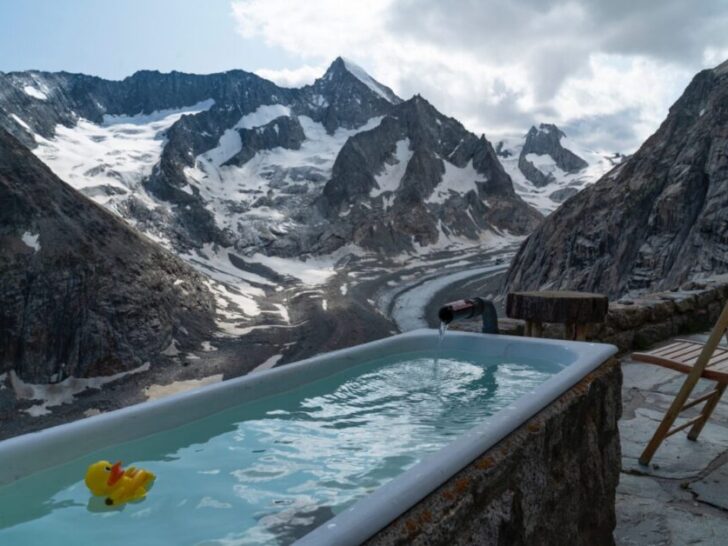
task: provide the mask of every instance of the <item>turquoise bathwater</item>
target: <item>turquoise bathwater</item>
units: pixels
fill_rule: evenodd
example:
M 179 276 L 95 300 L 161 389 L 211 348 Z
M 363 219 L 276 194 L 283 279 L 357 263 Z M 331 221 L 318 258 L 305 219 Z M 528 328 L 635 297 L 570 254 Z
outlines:
M 302 387 L 228 410 L 183 426 L 94 453 L 67 464 L 32 475 L 0 489 L 0 544 L 12 546 L 99 545 L 246 545 L 291 543 L 482 421 L 545 381 L 561 368 L 543 361 L 500 362 L 479 360 L 466 353 L 443 352 L 435 366 L 432 352 L 398 355 L 364 364 Z M 82 480 L 88 464 L 100 459 L 132 463 L 155 472 L 158 479 L 145 500 L 114 509 L 91 497 Z

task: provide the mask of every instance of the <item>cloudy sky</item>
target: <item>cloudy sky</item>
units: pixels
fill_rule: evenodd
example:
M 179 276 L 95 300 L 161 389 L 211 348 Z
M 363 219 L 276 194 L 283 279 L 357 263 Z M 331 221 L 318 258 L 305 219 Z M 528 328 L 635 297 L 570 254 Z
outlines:
M 533 122 L 548 121 L 561 125 L 569 134 L 604 150 L 633 151 L 658 125 L 696 71 L 728 60 L 728 0 L 368 0 L 362 3 L 337 0 L 208 0 L 127 0 L 120 2 L 25 0 L 0 0 L 0 71 L 34 68 L 86 72 L 118 79 L 142 68 L 207 72 L 243 67 L 288 86 L 312 82 L 338 54 L 352 59 L 404 98 L 419 92 L 443 112 L 459 119 L 470 129 L 494 137 L 503 132 L 524 132 Z

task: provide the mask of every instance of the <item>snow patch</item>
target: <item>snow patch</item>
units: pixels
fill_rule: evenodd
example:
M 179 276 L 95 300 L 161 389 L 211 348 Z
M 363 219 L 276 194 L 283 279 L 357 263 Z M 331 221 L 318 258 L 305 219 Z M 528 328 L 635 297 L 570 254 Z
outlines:
M 39 241 L 39 234 L 33 234 L 28 231 L 23 233 L 21 238 L 24 244 L 31 248 L 36 252 L 40 250 L 41 247 Z
M 182 109 L 176 108 L 157 110 L 147 114 L 140 112 L 133 115 L 104 115 L 102 119 L 102 126 L 108 127 L 115 125 L 134 125 L 143 126 L 161 122 L 166 123 L 170 117 L 176 118 L 175 121 L 185 114 L 193 114 L 210 109 L 216 103 L 212 98 L 199 102 L 192 106 L 184 107 Z
M 249 258 L 250 261 L 259 263 L 266 266 L 283 275 L 289 276 L 299 280 L 303 284 L 311 286 L 319 285 L 324 283 L 335 274 L 334 264 L 335 260 L 332 256 L 312 257 L 304 260 L 290 259 L 264 255 L 258 253 Z
M 23 86 L 24 93 L 29 96 L 38 100 L 42 100 L 44 101 L 48 99 L 48 96 L 41 90 L 34 86 L 30 85 Z
M 201 249 L 184 254 L 179 255 L 207 276 L 224 283 L 229 282 L 240 286 L 241 290 L 245 291 L 249 283 L 268 286 L 275 286 L 275 283 L 257 274 L 243 270 L 235 266 L 230 260 L 230 253 L 228 249 L 223 247 L 219 247 L 211 243 L 205 243 Z
M 440 183 L 436 186 L 433 192 L 426 202 L 441 204 L 445 202 L 450 196 L 452 191 L 457 194 L 464 195 L 470 191 L 477 191 L 476 181 L 484 182 L 488 180 L 486 176 L 477 172 L 474 168 L 472 158 L 465 167 L 460 168 L 444 160 L 445 172 L 442 176 Z
M 11 113 L 10 117 L 17 123 L 26 130 L 30 132 L 32 132 L 31 128 L 20 118 L 16 115 Z
M 445 250 L 467 250 L 486 249 L 490 252 L 505 249 L 521 242 L 525 237 L 512 235 L 507 230 L 499 231 L 491 229 L 480 231 L 476 239 L 444 233 L 441 222 L 438 222 L 438 238 L 436 242 L 430 245 L 421 245 L 412 238 L 414 250 L 417 255 L 426 256 L 434 252 Z M 394 258 L 395 260 L 408 265 L 413 264 L 412 253 L 405 253 Z M 433 262 L 428 258 L 423 261 L 422 266 Z
M 83 378 L 69 377 L 59 383 L 49 384 L 34 384 L 26 383 L 18 377 L 14 371 L 9 372 L 11 385 L 16 395 L 19 400 L 38 400 L 42 402 L 24 410 L 28 414 L 35 417 L 50 414 L 49 408 L 72 402 L 77 394 L 90 389 L 99 389 L 106 384 L 116 381 L 124 377 L 148 371 L 151 363 L 147 362 L 134 369 L 109 376 L 104 376 L 89 378 Z
M 212 345 L 210 341 L 203 341 L 201 344 L 201 348 L 203 352 L 211 352 L 216 351 L 219 349 L 218 348 Z
M 268 369 L 272 368 L 280 361 L 283 356 L 282 354 L 277 354 L 270 357 L 259 365 L 252 369 L 250 373 L 256 373 Z
M 228 285 L 224 283 L 209 280 L 205 282 L 214 295 L 215 295 L 218 313 L 229 319 L 241 319 L 241 312 L 247 317 L 254 317 L 260 315 L 260 309 L 254 298 L 265 296 L 265 292 L 261 289 L 250 286 L 233 285 Z
M 408 164 L 414 152 L 410 148 L 410 142 L 408 138 L 396 142 L 396 149 L 391 163 L 386 161 L 382 172 L 375 177 L 378 187 L 371 190 L 370 197 L 374 198 L 386 192 L 395 192 L 399 187 L 401 180 L 404 175 Z
M 150 209 L 162 206 L 146 192 L 141 183 L 151 173 L 153 168 L 159 161 L 165 141 L 163 137 L 165 131 L 185 114 L 193 114 L 208 109 L 215 101 L 207 100 L 185 108 L 159 111 L 144 115 L 130 116 L 105 116 L 102 126 L 80 118 L 75 127 L 55 126 L 55 136 L 50 140 L 38 135 L 33 135 L 38 145 L 33 151 L 55 174 L 74 188 L 81 191 L 87 190 L 89 196 L 97 202 L 118 213 L 118 205 L 133 194 Z M 94 192 L 93 188 L 114 188 L 113 192 L 104 191 Z
M 236 337 L 247 334 L 257 327 L 249 326 L 250 318 L 260 315 L 261 311 L 255 299 L 265 297 L 265 292 L 261 289 L 242 283 L 231 285 L 210 279 L 204 281 L 216 299 L 216 325 L 219 331 L 219 335 Z
M 384 99 L 391 103 L 394 102 L 393 101 L 390 95 L 384 87 L 370 76 L 364 69 L 351 61 L 346 59 L 342 59 L 347 70 L 371 90 Z
M 285 305 L 281 304 L 274 304 L 274 305 L 279 312 L 281 316 L 285 323 L 290 324 L 290 316 L 288 310 Z
M 205 377 L 206 378 L 177 381 L 167 385 L 162 385 L 154 384 L 144 388 L 144 393 L 148 400 L 153 400 L 188 391 L 208 385 L 221 382 L 223 378 L 223 373 Z

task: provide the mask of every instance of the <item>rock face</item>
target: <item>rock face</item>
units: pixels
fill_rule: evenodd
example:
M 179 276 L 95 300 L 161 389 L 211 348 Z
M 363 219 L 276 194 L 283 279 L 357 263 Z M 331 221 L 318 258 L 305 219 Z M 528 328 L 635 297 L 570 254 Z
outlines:
M 353 243 L 378 252 L 400 253 L 428 245 L 448 246 L 455 238 L 476 242 L 501 233 L 526 234 L 540 221 L 540 215 L 518 199 L 489 142 L 468 132 L 456 121 L 441 114 L 419 96 L 405 102 L 351 61 L 337 58 L 318 81 L 297 89 L 282 88 L 249 72 L 235 71 L 204 76 L 176 73 L 140 72 L 119 82 L 75 74 L 30 72 L 0 74 L 0 125 L 16 136 L 67 182 L 179 254 L 200 256 L 209 247 L 224 247 L 243 257 L 258 254 L 288 257 L 328 253 Z M 397 146 L 407 138 L 411 146 Z
M 454 119 L 445 117 L 419 95 L 393 108 L 377 127 L 351 137 L 343 147 L 334 164 L 332 178 L 325 186 L 319 205 L 341 241 L 353 242 L 363 247 L 391 253 L 411 248 L 413 244 L 424 246 L 435 244 L 442 237 L 478 238 L 479 233 L 506 229 L 515 234 L 526 234 L 540 222 L 540 215 L 524 203 L 515 193 L 510 179 L 503 169 L 490 143 L 483 137 L 477 138 Z
M 616 524 L 615 497 L 621 465 L 618 423 L 621 413 L 621 370 L 617 361 L 613 360 L 602 366 L 490 450 L 484 453 L 435 491 L 365 543 L 370 546 L 388 546 L 397 544 L 426 545 L 602 545 L 614 545 L 613 532 Z
M 162 352 L 175 340 L 179 347 L 196 345 L 213 330 L 214 300 L 199 275 L 175 257 L 139 235 L 121 221 L 62 182 L 16 139 L 0 128 L 0 294 L 0 374 L 13 370 L 25 381 L 39 383 L 58 381 L 70 375 L 80 377 L 111 374 L 137 367 L 147 361 L 156 366 Z
M 612 296 L 650 289 L 669 289 L 689 279 L 728 271 L 728 110 L 724 107 L 728 99 L 728 62 L 714 69 L 702 71 L 696 75 L 681 97 L 671 108 L 667 119 L 636 153 L 595 184 L 570 199 L 554 213 L 524 242 L 508 274 L 507 283 L 511 290 L 533 290 L 541 288 L 568 289 L 603 292 Z

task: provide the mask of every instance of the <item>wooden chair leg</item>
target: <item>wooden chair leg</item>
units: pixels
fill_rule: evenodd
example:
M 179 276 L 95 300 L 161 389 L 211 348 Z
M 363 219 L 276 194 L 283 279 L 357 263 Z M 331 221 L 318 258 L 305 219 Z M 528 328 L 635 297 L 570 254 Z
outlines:
M 696 441 L 702 430 L 716 407 L 728 385 L 724 384 L 719 384 L 716 388 L 716 394 L 706 401 L 701 412 L 701 420 L 699 421 L 692 427 L 687 436 L 689 440 Z
M 672 416 L 668 414 L 665 416 L 655 432 L 653 436 L 641 455 L 638 462 L 642 465 L 649 465 L 652 458 L 664 439 L 665 439 L 677 416 Z
M 585 341 L 587 337 L 589 328 L 589 324 L 577 324 L 576 327 L 575 339 L 579 341 Z
M 650 441 L 641 455 L 638 462 L 643 465 L 648 465 L 656 451 L 667 436 L 671 428 L 687 401 L 697 382 L 700 376 L 691 374 L 681 388 Z

